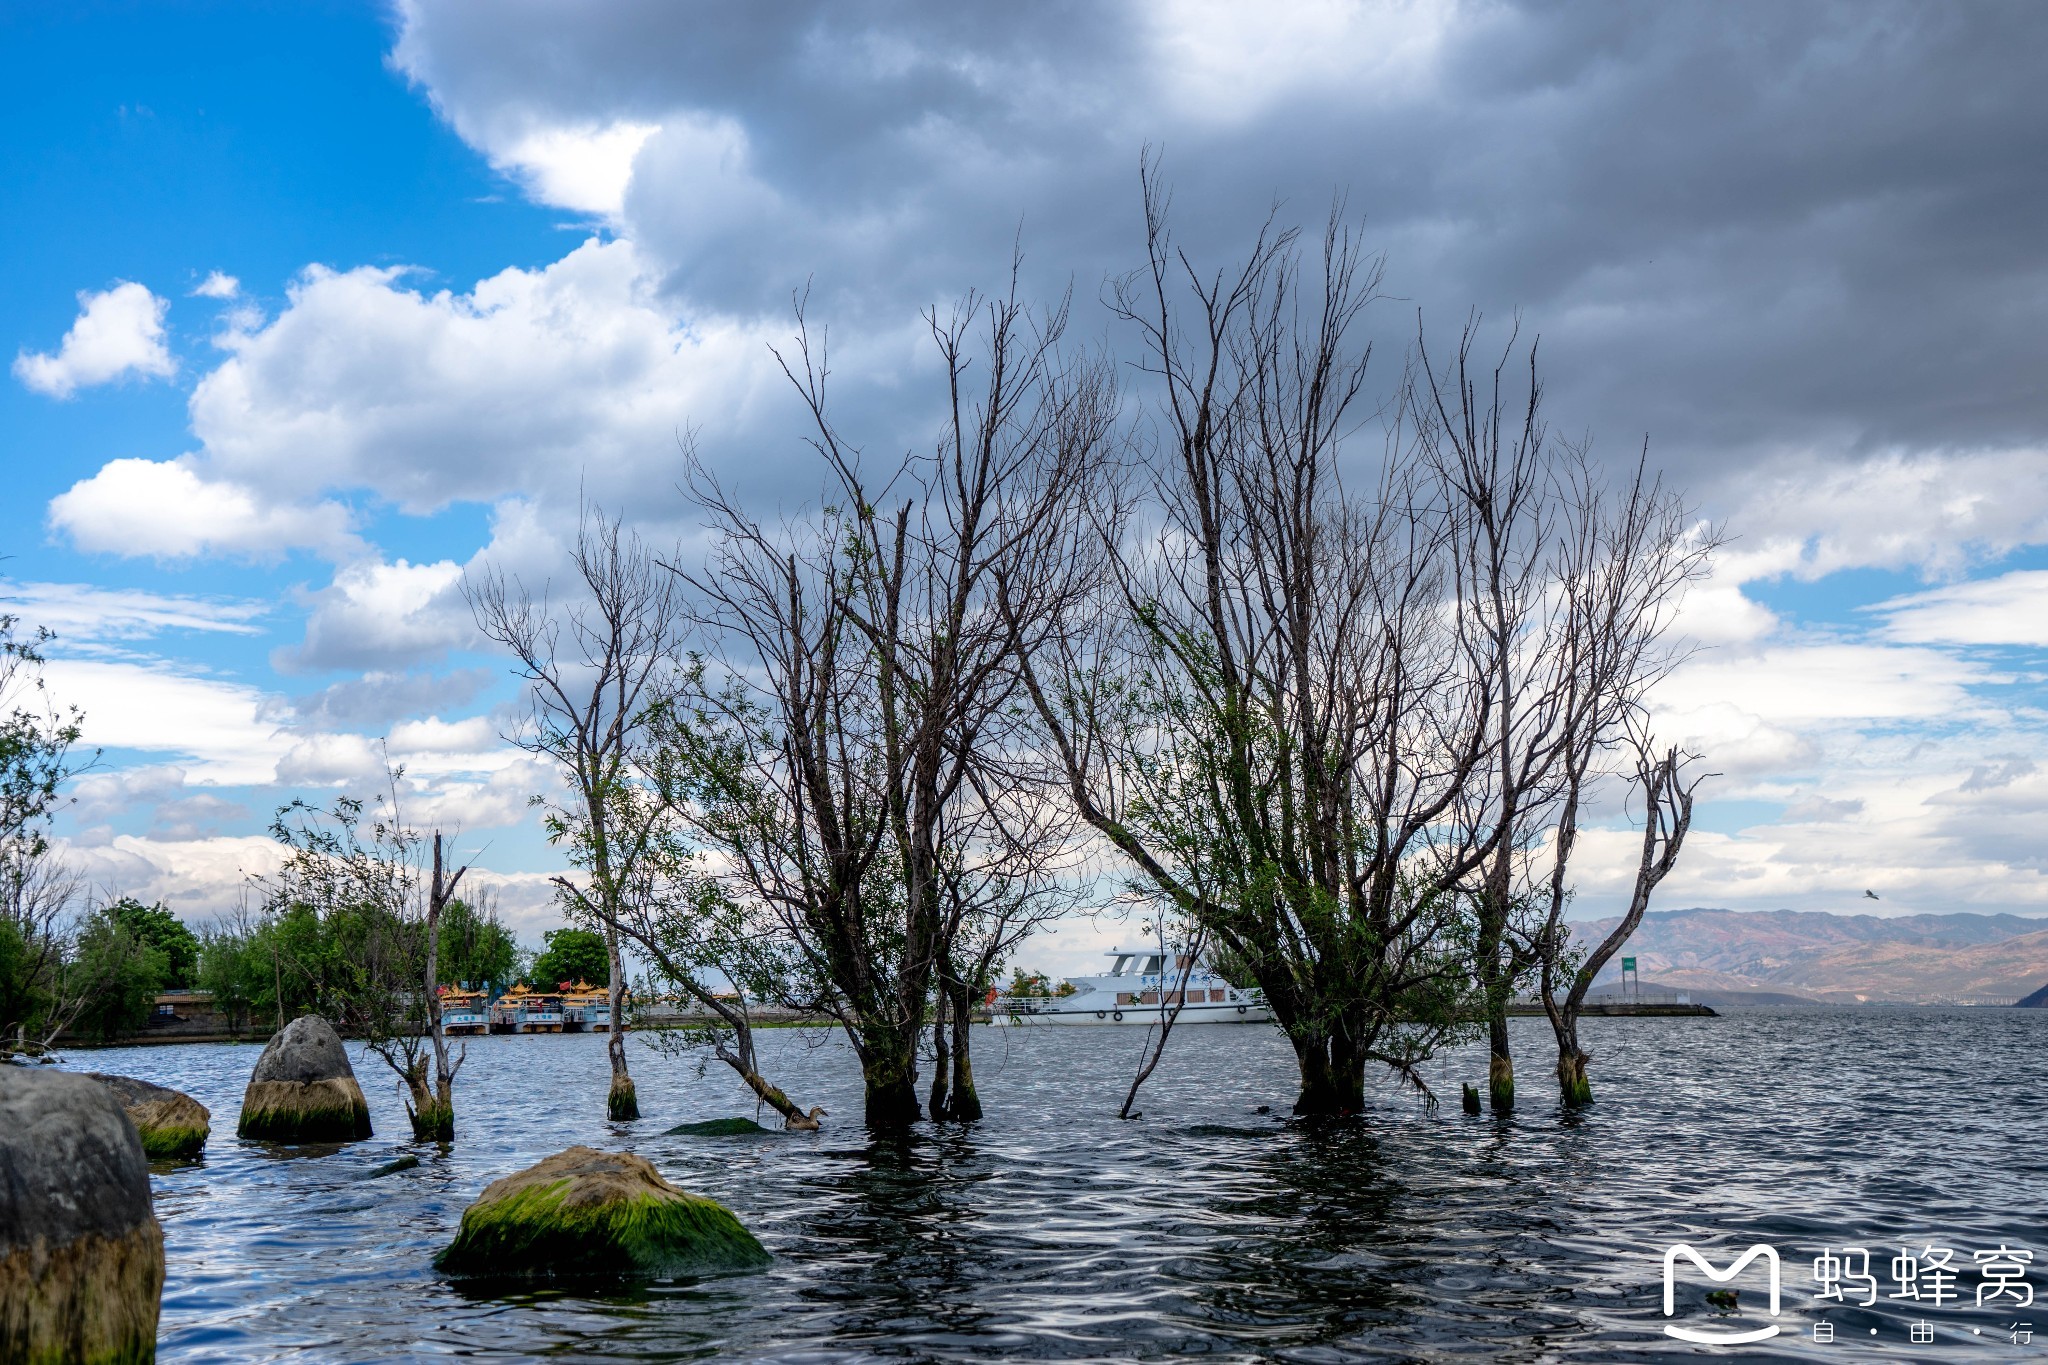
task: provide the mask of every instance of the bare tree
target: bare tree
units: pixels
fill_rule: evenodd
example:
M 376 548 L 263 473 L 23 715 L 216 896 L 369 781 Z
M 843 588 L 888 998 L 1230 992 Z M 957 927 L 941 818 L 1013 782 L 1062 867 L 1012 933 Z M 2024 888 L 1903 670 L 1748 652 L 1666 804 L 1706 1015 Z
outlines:
M 732 1069 L 760 1101 L 782 1114 L 786 1127 L 813 1127 L 821 1109 L 807 1114 L 761 1072 L 753 1031 L 752 1000 L 775 995 L 786 974 L 770 927 L 724 896 L 718 882 L 701 871 L 705 851 L 678 814 L 694 801 L 687 760 L 678 761 L 695 732 L 688 719 L 678 719 L 688 696 L 689 680 L 701 679 L 702 665 L 694 663 L 682 676 L 686 682 L 653 705 L 648 712 L 649 742 L 637 752 L 634 782 L 615 785 L 611 796 L 620 810 L 616 825 L 649 831 L 645 849 L 619 890 L 616 925 L 651 966 L 654 978 L 702 1015 L 700 1022 L 665 1029 L 655 1045 L 703 1048 Z
M 1442 609 L 1453 588 L 1443 518 L 1428 482 L 1394 458 L 1369 498 L 1347 491 L 1337 473 L 1343 446 L 1357 424 L 1370 351 L 1355 338 L 1358 321 L 1378 290 L 1379 264 L 1333 212 L 1315 278 L 1302 277 L 1294 232 L 1267 227 L 1239 267 L 1206 275 L 1169 242 L 1166 198 L 1146 165 L 1147 266 L 1113 286 L 1111 305 L 1140 334 L 1158 395 L 1151 535 L 1129 522 L 1101 527 L 1100 600 L 1080 604 L 1028 654 L 1030 691 L 1082 817 L 1251 974 L 1296 1051 L 1300 1114 L 1352 1113 L 1362 1107 L 1364 1065 L 1378 1061 L 1426 1092 L 1418 1064 L 1470 1017 L 1456 888 L 1487 853 L 1487 840 L 1453 818 L 1472 775 L 1488 754 L 1488 680 L 1472 674 L 1454 614 Z M 1400 454 L 1399 414 L 1389 441 Z
M 1021 832 L 988 776 L 1018 731 L 1008 719 L 1018 633 L 996 607 L 999 582 L 1028 602 L 1033 586 L 1064 570 L 1055 553 L 1081 505 L 1114 423 L 1113 398 L 1104 367 L 1061 357 L 1065 307 L 1040 320 L 1016 300 L 1002 299 L 965 298 L 949 317 L 926 316 L 948 382 L 949 414 L 936 451 L 871 469 L 828 414 L 826 339 L 808 329 L 799 300 L 796 351 L 782 365 L 808 411 L 828 484 L 824 508 L 807 522 L 769 529 L 694 461 L 689 486 L 716 539 L 708 568 L 685 575 L 705 607 L 708 651 L 718 670 L 697 689 L 691 706 L 690 799 L 678 804 L 698 836 L 719 850 L 730 895 L 773 916 L 794 952 L 790 1000 L 828 1011 L 844 1025 L 863 1065 L 868 1123 L 896 1127 L 918 1118 L 917 1055 L 936 991 L 958 1021 L 970 983 L 963 926 L 1034 899 L 1044 857 L 1045 839 Z M 952 1111 L 977 1110 L 959 1031 L 950 1050 Z M 983 934 L 976 962 L 1006 941 Z
M 1687 774 L 1696 757 L 1650 740 L 1646 701 L 1651 688 L 1687 655 L 1665 639 L 1683 585 L 1699 574 L 1723 537 L 1717 529 L 1691 521 L 1641 464 L 1630 483 L 1615 491 L 1599 489 L 1585 473 L 1578 479 L 1577 514 L 1557 542 L 1559 563 L 1551 592 L 1563 639 L 1559 679 L 1562 742 L 1543 832 L 1548 857 L 1532 856 L 1528 900 L 1541 907 L 1538 922 L 1526 929 L 1510 925 L 1539 969 L 1540 995 L 1559 1045 L 1558 1078 L 1566 1105 L 1590 1103 L 1591 1092 L 1576 1026 L 1587 994 L 1599 972 L 1638 927 L 1652 892 L 1675 865 L 1690 825 L 1694 793 L 1703 776 Z M 1581 961 L 1563 919 L 1572 894 L 1570 871 L 1585 810 L 1594 785 L 1617 775 L 1628 781 L 1645 806 L 1642 850 L 1627 910 L 1613 932 Z M 1632 770 L 1614 775 L 1605 766 L 1617 750 L 1631 755 Z
M 1381 277 L 1338 207 L 1307 270 L 1296 233 L 1270 222 L 1238 265 L 1207 274 L 1169 240 L 1166 197 L 1149 160 L 1141 171 L 1147 223 L 1146 266 L 1112 285 L 1111 306 L 1141 337 L 1157 415 L 1145 498 L 1105 497 L 1090 570 L 1105 587 L 1025 654 L 1030 691 L 1082 817 L 1257 984 L 1297 1052 L 1301 1113 L 1348 1113 L 1362 1105 L 1365 1064 L 1381 1063 L 1427 1095 L 1419 1064 L 1443 1043 L 1489 1023 L 1495 1104 L 1513 1103 L 1505 1024 L 1508 995 L 1534 961 L 1526 937 L 1536 901 L 1529 861 L 1558 809 L 1572 743 L 1609 744 L 1660 672 L 1658 645 L 1681 586 L 1698 572 L 1712 539 L 1686 539 L 1682 508 L 1642 474 L 1618 500 L 1605 495 L 1582 448 L 1554 440 L 1543 426 L 1533 345 L 1525 389 L 1507 383 L 1515 340 L 1489 376 L 1474 373 L 1468 327 L 1452 375 L 1439 375 L 1424 346 L 1382 418 L 1378 478 L 1354 491 L 1340 475 L 1363 425 L 1370 349 L 1356 335 Z M 1583 580 L 1617 584 L 1630 611 L 1597 618 L 1574 605 Z M 1610 666 L 1589 678 L 1582 664 L 1598 648 Z
M 939 893 L 942 906 L 932 1028 L 933 1074 L 927 1110 L 933 1119 L 977 1120 L 983 1112 L 973 1075 L 971 1026 L 976 1003 L 992 990 L 1002 963 L 1034 930 L 1074 909 L 1082 890 L 1075 878 L 1074 819 L 1057 789 L 1049 790 L 1045 769 L 1021 732 L 1002 744 L 975 737 L 984 761 L 970 777 L 972 796 L 947 813 L 940 831 Z M 1014 724 L 1013 707 L 997 707 L 994 714 Z
M 643 761 L 650 708 L 663 697 L 686 621 L 677 584 L 619 519 L 585 507 L 571 557 L 578 580 L 569 599 L 551 603 L 545 590 L 536 595 L 492 566 L 464 578 L 464 593 L 482 633 L 511 650 L 528 688 L 529 711 L 510 742 L 555 764 L 571 791 L 568 802 L 543 801 L 550 840 L 565 847 L 581 877 L 557 877 L 554 884 L 571 911 L 603 932 L 610 953 L 609 1114 L 614 1121 L 638 1118 L 639 1111 L 625 1051 L 625 974 L 619 940 L 626 899 L 658 842 L 659 804 L 636 798 L 633 788 Z
M 1179 954 L 1179 969 L 1170 990 L 1162 972 L 1158 1017 L 1148 1025 L 1140 1056 L 1140 1063 L 1118 1113 L 1120 1120 L 1143 1117 L 1133 1109 L 1140 1089 L 1156 1070 L 1161 1061 L 1171 1034 L 1186 1004 L 1187 984 L 1208 946 L 1205 929 L 1193 925 Z M 1164 912 L 1159 919 L 1159 947 L 1163 967 L 1168 947 Z
M 432 836 L 431 872 L 425 905 L 423 983 L 427 1032 L 431 1040 L 435 1067 L 435 1090 L 431 1109 L 426 1117 L 427 1135 L 444 1142 L 453 1140 L 453 1081 L 467 1055 L 464 1043 L 454 1061 L 450 1061 L 441 1010 L 439 948 L 441 917 L 469 868 L 467 864 L 448 870 L 444 857 L 444 834 L 437 829 Z M 423 1125 L 417 1111 L 414 1118 L 416 1131 Z
M 1489 1043 L 1488 1091 L 1496 1111 L 1513 1107 L 1514 1081 L 1507 1017 L 1510 998 L 1535 962 L 1513 920 L 1541 902 L 1526 864 L 1558 818 L 1573 752 L 1605 750 L 1637 714 L 1643 698 L 1682 653 L 1664 640 L 1682 589 L 1700 573 L 1719 540 L 1639 466 L 1619 492 L 1606 489 L 1584 446 L 1558 440 L 1544 427 L 1536 345 L 1519 348 L 1513 334 L 1489 370 L 1473 364 L 1477 324 L 1467 324 L 1449 372 L 1438 371 L 1420 334 L 1408 403 L 1418 417 L 1418 456 L 1437 480 L 1461 638 L 1471 674 L 1484 681 L 1488 750 L 1459 804 L 1458 816 L 1486 850 L 1464 886 L 1475 912 L 1475 972 L 1484 1001 Z M 1508 382 L 1511 368 L 1526 372 L 1519 386 Z
M 1570 899 L 1568 868 L 1576 846 L 1581 797 L 1590 763 L 1575 762 L 1554 840 L 1547 913 L 1534 944 L 1540 967 L 1541 999 L 1559 1047 L 1557 1073 L 1563 1104 L 1572 1108 L 1593 1102 L 1587 1067 L 1592 1057 L 1579 1042 L 1578 1025 L 1588 993 L 1598 975 L 1641 924 L 1653 891 L 1674 867 L 1690 827 L 1695 792 L 1702 776 L 1685 773 L 1692 758 L 1671 747 L 1658 754 L 1644 741 L 1636 746 L 1633 788 L 1644 803 L 1644 824 L 1640 854 L 1627 907 L 1618 924 L 1582 958 L 1574 953 L 1564 914 Z

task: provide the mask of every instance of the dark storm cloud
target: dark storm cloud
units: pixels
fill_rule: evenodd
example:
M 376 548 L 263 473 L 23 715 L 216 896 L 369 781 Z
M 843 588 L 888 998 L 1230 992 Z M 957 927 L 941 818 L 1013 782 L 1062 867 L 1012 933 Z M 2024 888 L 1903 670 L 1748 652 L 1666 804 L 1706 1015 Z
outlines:
M 1432 42 L 1428 6 L 1384 6 L 1336 46 L 1248 54 L 1243 71 L 1201 72 L 1175 39 L 1199 19 L 1119 6 L 508 4 L 480 7 L 429 0 L 411 7 L 398 57 L 474 141 L 523 125 L 639 120 L 664 126 L 643 150 L 625 212 L 628 233 L 667 263 L 676 293 L 695 306 L 746 312 L 777 308 L 808 277 L 832 317 L 874 324 L 998 275 L 1019 225 L 1039 289 L 1073 278 L 1084 301 L 1138 254 L 1135 168 L 1141 145 L 1164 146 L 1181 236 L 1203 252 L 1240 248 L 1275 196 L 1312 221 L 1341 189 L 1390 258 L 1379 330 L 1399 350 L 1420 307 L 1441 345 L 1471 308 L 1543 334 L 1555 420 L 1629 452 L 1644 433 L 1697 483 L 1732 492 L 1747 472 L 1787 456 L 2035 445 L 2048 422 L 2043 166 L 2048 166 L 2048 7 L 2025 4 L 1472 5 L 1451 12 Z M 1374 47 L 1413 54 L 1390 67 Z

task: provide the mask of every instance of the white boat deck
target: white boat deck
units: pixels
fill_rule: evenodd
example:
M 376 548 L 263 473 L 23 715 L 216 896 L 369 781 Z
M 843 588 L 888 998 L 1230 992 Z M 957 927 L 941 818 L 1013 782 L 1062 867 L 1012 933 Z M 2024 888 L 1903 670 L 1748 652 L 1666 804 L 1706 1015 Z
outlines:
M 1257 989 L 1240 989 L 1198 961 L 1182 983 L 1180 958 L 1172 950 L 1114 948 L 1105 955 L 1113 960 L 1108 973 L 1064 978 L 1071 992 L 1049 996 L 998 996 L 991 1006 L 992 1021 L 1001 1024 L 1050 1024 L 1073 1025 L 1156 1024 L 1180 1006 L 1176 1024 L 1270 1023 L 1272 1014 Z

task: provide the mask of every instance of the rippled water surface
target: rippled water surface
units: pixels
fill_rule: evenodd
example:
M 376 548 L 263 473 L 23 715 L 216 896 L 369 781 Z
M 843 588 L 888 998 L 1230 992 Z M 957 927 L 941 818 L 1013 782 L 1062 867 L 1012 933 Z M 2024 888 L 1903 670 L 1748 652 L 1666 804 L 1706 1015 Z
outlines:
M 2048 1310 L 1976 1309 L 1967 1272 L 1962 1303 L 1816 1309 L 1810 1263 L 1823 1246 L 1954 1247 L 1959 1265 L 2001 1242 L 2048 1257 L 2048 1151 L 2039 1138 L 2048 1010 L 1737 1011 L 1718 1019 L 1589 1020 L 1598 1105 L 1581 1116 L 1558 1113 L 1544 1079 L 1547 1026 L 1517 1020 L 1525 1105 L 1510 1121 L 1462 1116 L 1456 1083 L 1484 1076 L 1476 1054 L 1455 1054 L 1429 1074 L 1446 1101 L 1436 1116 L 1392 1084 L 1376 1090 L 1367 1117 L 1340 1125 L 1287 1124 L 1292 1062 L 1279 1033 L 1261 1026 L 1183 1028 L 1143 1095 L 1141 1121 L 1114 1119 L 1142 1034 L 1132 1029 L 976 1029 L 977 1073 L 989 1117 L 878 1141 L 860 1127 L 858 1071 L 843 1043 L 816 1029 L 764 1033 L 765 1067 L 799 1102 L 831 1111 L 822 1133 L 715 1139 L 663 1136 L 676 1123 L 754 1111 L 726 1070 L 631 1049 L 645 1119 L 608 1124 L 602 1036 L 473 1039 L 457 1085 L 458 1141 L 448 1149 L 413 1143 L 392 1078 L 374 1058 L 355 1057 L 378 1132 L 345 1147 L 287 1148 L 237 1141 L 234 1117 L 257 1047 L 197 1045 L 73 1053 L 69 1063 L 185 1088 L 214 1111 L 214 1134 L 201 1163 L 157 1166 L 154 1191 L 169 1245 L 160 1358 L 177 1361 L 277 1359 L 1075 1358 L 1631 1360 L 1695 1350 L 1663 1337 L 1661 1252 L 1679 1240 L 1728 1251 L 1767 1241 L 1784 1257 L 1782 1335 L 1721 1359 L 2048 1359 Z M 729 1204 L 775 1254 L 766 1271 L 658 1282 L 622 1293 L 473 1293 L 434 1274 L 430 1261 L 485 1183 L 574 1143 L 638 1151 L 675 1183 Z M 1739 1324 L 1762 1323 L 1762 1279 L 1745 1275 Z M 1696 1274 L 1680 1289 L 1679 1316 L 1711 1321 Z M 371 1169 L 409 1151 L 418 1168 L 370 1180 Z M 2013 1347 L 2009 1324 L 2033 1319 L 2039 1345 Z M 1912 1321 L 1932 1323 L 1933 1345 L 1908 1343 Z M 1838 1333 L 1833 1347 L 1811 1340 L 1823 1315 Z

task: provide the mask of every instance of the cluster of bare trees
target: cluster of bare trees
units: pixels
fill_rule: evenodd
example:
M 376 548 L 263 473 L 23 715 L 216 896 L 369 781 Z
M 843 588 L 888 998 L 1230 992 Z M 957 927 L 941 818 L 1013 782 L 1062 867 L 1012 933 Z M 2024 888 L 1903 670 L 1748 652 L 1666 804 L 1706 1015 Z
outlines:
M 828 406 L 825 344 L 802 325 L 786 372 L 809 411 L 828 486 L 822 507 L 809 522 L 767 526 L 692 459 L 687 492 L 713 535 L 701 566 L 659 559 L 610 518 L 587 516 L 575 558 L 582 579 L 575 604 L 550 611 L 544 596 L 489 575 L 472 582 L 471 597 L 485 631 L 511 648 L 534 683 L 534 717 L 521 739 L 575 778 L 571 805 L 550 810 L 551 828 L 585 876 L 563 887 L 572 907 L 636 944 L 666 982 L 716 1017 L 709 1042 L 770 1103 L 794 1119 L 798 1109 L 754 1070 L 748 998 L 827 1013 L 842 1024 L 862 1063 L 869 1122 L 896 1125 L 920 1116 L 979 1117 L 967 1021 L 1004 956 L 1029 929 L 1076 896 L 1074 823 L 1037 748 L 1017 657 L 1029 637 L 1000 606 L 1004 594 L 1068 593 L 1065 554 L 1117 425 L 1101 363 L 1068 361 L 1060 351 L 1065 311 L 1037 318 L 1013 297 L 965 300 L 951 316 L 928 318 L 948 382 L 950 420 L 938 450 L 873 466 L 837 431 Z M 928 1097 L 918 1095 L 919 1055 L 929 1030 L 937 1065 Z
M 1469 326 L 1447 366 L 1418 337 L 1403 378 L 1376 402 L 1362 320 L 1377 298 L 1381 266 L 1337 213 L 1315 252 L 1272 225 L 1231 268 L 1204 271 L 1171 241 L 1164 194 L 1146 171 L 1146 263 L 1107 295 L 1136 347 L 1130 409 L 1112 360 L 1068 343 L 1066 305 L 1035 313 L 1010 293 L 927 315 L 948 414 L 933 449 L 876 459 L 836 424 L 824 338 L 803 316 L 782 368 L 809 416 L 822 493 L 809 512 L 768 522 L 687 452 L 683 491 L 709 535 L 703 555 L 656 554 L 604 514 L 586 514 L 575 557 L 580 581 L 562 601 L 488 573 L 468 585 L 480 624 L 519 657 L 534 703 L 520 742 L 559 763 L 569 795 L 548 817 L 580 875 L 562 880 L 564 900 L 710 1014 L 709 1046 L 792 1121 L 801 1111 L 758 1073 L 747 1014 L 754 999 L 819 1010 L 841 1022 L 863 1066 L 870 1124 L 979 1115 L 966 1022 L 1017 940 L 1108 877 L 1124 883 L 1264 994 L 1298 1059 L 1301 1114 L 1358 1111 L 1369 1067 L 1386 1067 L 1426 1092 L 1420 1065 L 1450 1040 L 1487 1036 L 1493 1104 L 1514 1103 L 1507 1005 L 1533 985 L 1554 1021 L 1566 1102 L 1590 1096 L 1575 1025 L 1593 977 L 1632 927 L 1685 840 L 1695 779 L 1687 758 L 1649 735 L 1645 697 L 1675 658 L 1671 616 L 1716 542 L 1642 464 L 1618 482 L 1543 425 L 1535 347 L 1511 339 L 1488 366 Z M 1581 823 L 1595 797 L 1631 784 L 1646 816 L 1643 856 L 1622 930 L 1581 961 L 1564 926 Z M 632 1104 L 614 1034 L 614 1115 Z

